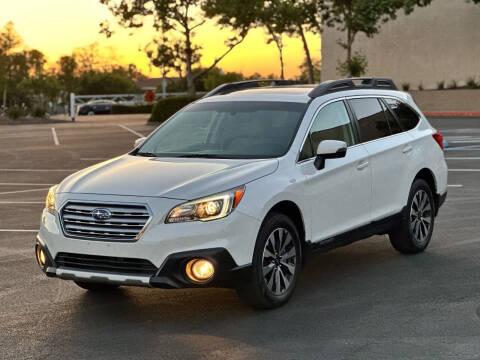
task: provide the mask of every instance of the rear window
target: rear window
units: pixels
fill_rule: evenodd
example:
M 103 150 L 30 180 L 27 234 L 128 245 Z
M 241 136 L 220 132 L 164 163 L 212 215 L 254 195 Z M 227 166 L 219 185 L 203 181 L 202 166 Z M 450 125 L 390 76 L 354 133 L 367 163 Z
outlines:
M 362 142 L 367 142 L 391 135 L 389 126 L 383 110 L 377 98 L 365 98 L 361 99 L 356 99 L 348 100 L 357 118 L 360 129 L 360 133 Z
M 416 127 L 420 119 L 419 115 L 408 105 L 398 100 L 389 98 L 385 98 L 386 102 L 392 111 L 394 112 L 403 128 L 406 131 L 410 130 Z

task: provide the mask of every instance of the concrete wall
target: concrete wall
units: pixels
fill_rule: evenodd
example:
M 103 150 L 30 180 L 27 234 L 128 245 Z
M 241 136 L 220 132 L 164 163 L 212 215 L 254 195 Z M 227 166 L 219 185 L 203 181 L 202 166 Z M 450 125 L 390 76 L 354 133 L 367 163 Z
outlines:
M 402 83 L 409 83 L 412 89 L 417 89 L 419 84 L 423 84 L 424 88 L 435 89 L 439 81 L 444 81 L 448 84 L 455 79 L 461 85 L 470 77 L 476 76 L 480 82 L 480 5 L 468 3 L 464 0 L 433 0 L 431 5 L 424 8 L 416 8 L 414 12 L 408 16 L 403 15 L 403 10 L 398 13 L 398 18 L 383 25 L 379 33 L 373 39 L 368 39 L 362 34 L 357 36 L 354 45 L 354 51 L 359 51 L 367 56 L 368 64 L 367 76 L 383 76 L 393 78 L 399 87 Z M 340 77 L 336 70 L 339 60 L 344 61 L 346 57 L 346 51 L 337 44 L 338 39 L 344 39 L 345 35 L 331 28 L 325 28 L 322 38 L 322 80 L 336 79 Z
M 480 112 L 480 90 L 460 89 L 456 90 L 440 90 L 410 91 L 410 93 L 421 110 L 425 112 L 440 111 L 476 112 Z

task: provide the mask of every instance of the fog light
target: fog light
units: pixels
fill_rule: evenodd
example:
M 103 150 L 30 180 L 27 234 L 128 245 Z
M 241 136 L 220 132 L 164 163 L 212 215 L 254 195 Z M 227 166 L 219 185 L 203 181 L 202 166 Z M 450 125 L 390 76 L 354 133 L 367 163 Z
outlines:
M 45 265 L 46 261 L 46 256 L 44 252 L 40 246 L 37 246 L 36 250 L 37 260 L 40 266 L 42 267 Z
M 209 280 L 213 277 L 215 271 L 214 266 L 212 262 L 206 259 L 192 259 L 187 263 L 185 271 L 188 278 L 194 282 L 201 283 L 207 282 Z

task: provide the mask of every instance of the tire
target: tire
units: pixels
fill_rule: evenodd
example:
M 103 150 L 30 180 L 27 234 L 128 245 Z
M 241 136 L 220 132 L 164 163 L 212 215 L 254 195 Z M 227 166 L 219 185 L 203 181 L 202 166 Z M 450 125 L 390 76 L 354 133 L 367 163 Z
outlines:
M 434 227 L 435 215 L 435 204 L 432 190 L 426 181 L 422 179 L 416 179 L 411 188 L 407 205 L 404 216 L 398 226 L 392 230 L 389 234 L 390 241 L 393 247 L 398 251 L 404 254 L 414 254 L 419 253 L 425 250 L 430 242 Z
M 73 280 L 75 284 L 83 289 L 93 292 L 110 292 L 115 290 L 120 286 L 118 285 L 112 284 L 108 284 L 93 282 L 86 282 Z
M 270 309 L 282 306 L 289 300 L 293 293 L 301 266 L 302 260 L 302 248 L 298 231 L 290 218 L 280 213 L 271 213 L 264 221 L 258 234 L 253 256 L 251 277 L 247 282 L 236 288 L 239 297 L 253 307 L 261 309 Z

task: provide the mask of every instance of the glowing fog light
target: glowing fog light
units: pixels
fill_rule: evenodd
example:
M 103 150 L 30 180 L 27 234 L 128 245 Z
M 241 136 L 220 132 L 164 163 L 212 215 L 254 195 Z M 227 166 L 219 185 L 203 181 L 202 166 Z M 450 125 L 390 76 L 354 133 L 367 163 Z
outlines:
M 187 264 L 185 270 L 186 274 L 190 280 L 194 282 L 201 283 L 205 282 L 209 280 L 213 277 L 215 271 L 214 266 L 212 262 L 206 259 L 191 259 Z
M 46 256 L 44 252 L 39 245 L 36 249 L 37 260 L 40 266 L 44 266 L 46 262 Z

